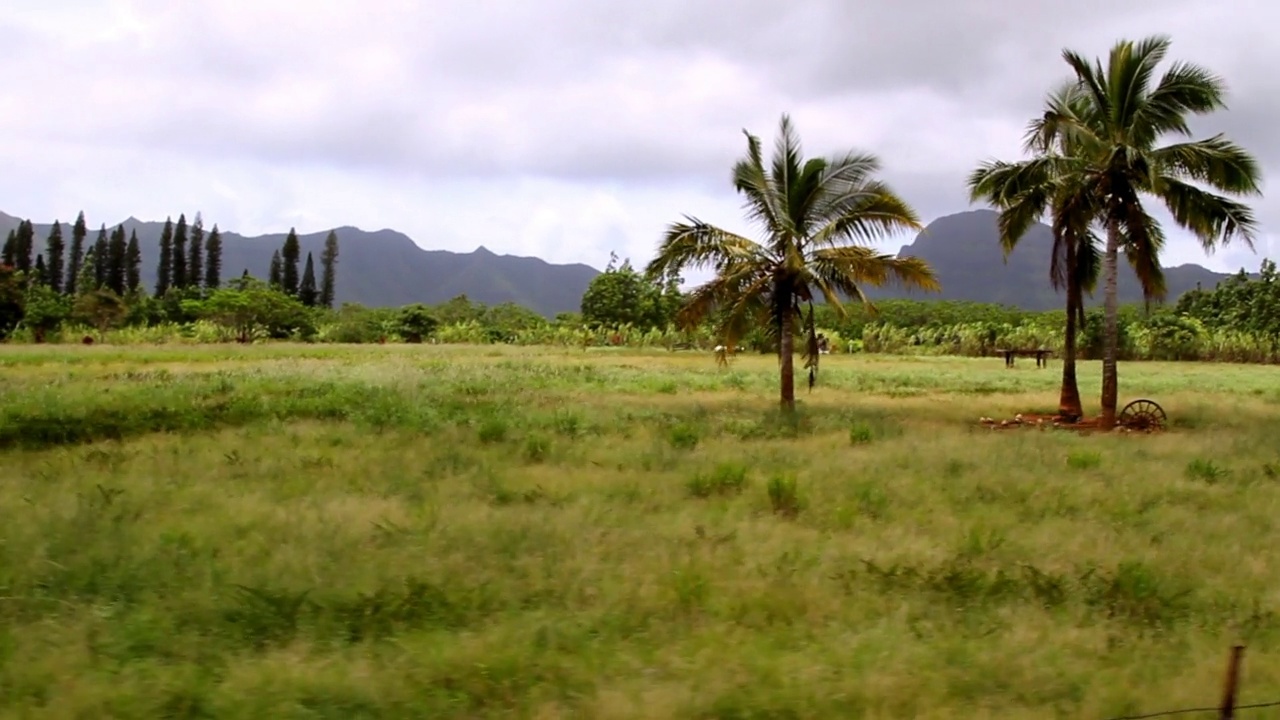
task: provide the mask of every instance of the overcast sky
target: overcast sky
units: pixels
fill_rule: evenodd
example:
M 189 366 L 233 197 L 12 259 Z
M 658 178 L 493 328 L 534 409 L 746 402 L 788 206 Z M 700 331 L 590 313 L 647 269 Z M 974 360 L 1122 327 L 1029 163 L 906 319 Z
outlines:
M 245 234 L 321 231 L 339 225 L 403 230 L 422 247 L 469 251 L 482 244 L 494 251 L 604 267 L 610 251 L 647 262 L 666 224 L 687 213 L 736 229 L 747 229 L 728 171 L 744 149 L 743 127 L 771 145 L 781 112 L 791 113 L 809 155 L 861 148 L 881 155 L 885 176 L 928 220 L 969 208 L 963 178 L 982 158 L 1018 158 L 1022 128 L 1067 69 L 1059 54 L 1064 45 L 1096 57 L 1120 37 L 1171 34 L 1174 57 L 1208 65 L 1230 84 L 1229 110 L 1197 124 L 1204 133 L 1224 131 L 1257 153 L 1269 178 L 1280 170 L 1280 136 L 1274 111 L 1280 104 L 1280 45 L 1273 38 L 1280 7 L 1265 0 L 1071 0 L 962 0 L 265 0 L 9 0 L 0 11 L 0 210 L 42 222 L 73 219 L 82 208 L 93 225 L 203 211 L 205 222 Z M 1271 233 L 1280 221 L 1280 202 L 1270 198 L 1256 201 L 1265 234 L 1255 255 L 1240 247 L 1206 258 L 1196 244 L 1177 234 L 1164 263 L 1198 262 L 1219 270 L 1256 269 L 1261 255 L 1280 255 Z M 882 245 L 892 251 L 911 239 L 898 235 Z

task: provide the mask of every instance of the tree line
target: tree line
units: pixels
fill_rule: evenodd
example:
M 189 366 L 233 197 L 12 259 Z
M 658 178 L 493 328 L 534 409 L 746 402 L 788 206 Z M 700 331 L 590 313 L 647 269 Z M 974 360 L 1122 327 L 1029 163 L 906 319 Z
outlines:
M 199 316 L 190 301 L 204 301 L 222 292 L 239 292 L 251 276 L 247 267 L 234 288 L 225 288 L 222 275 L 223 239 L 216 223 L 207 233 L 200 212 L 189 225 L 184 212 L 176 222 L 166 217 L 159 243 L 154 290 L 150 293 L 140 285 L 143 256 L 136 229 L 127 231 L 123 223 L 110 230 L 103 223 L 92 243 L 83 211 L 70 228 L 69 245 L 62 222 L 55 220 L 39 249 L 34 224 L 28 219 L 9 232 L 0 253 L 0 340 L 21 324 L 30 328 L 37 342 L 69 320 L 103 329 L 123 324 L 136 326 L 192 322 Z M 321 257 L 321 276 L 318 283 L 313 260 L 309 252 L 303 274 L 298 274 L 299 241 L 295 230 L 291 229 L 282 249 L 276 251 L 269 271 L 272 289 L 308 308 L 331 309 L 335 299 L 338 240 L 335 232 L 330 230 Z
M 34 226 L 30 220 L 22 220 L 16 229 L 10 231 L 4 244 L 0 264 L 16 270 L 36 283 L 47 287 L 56 293 L 74 296 L 106 288 L 120 296 L 139 290 L 142 257 L 135 230 L 127 238 L 122 224 L 109 233 L 104 223 L 99 230 L 95 242 L 87 244 L 88 228 L 82 211 L 71 229 L 71 243 L 68 251 L 61 222 L 55 221 L 47 238 L 43 252 L 36 251 Z
M 335 265 L 338 254 L 337 233 L 331 230 L 326 238 L 325 247 L 321 255 L 322 277 L 318 288 L 312 254 L 308 251 L 303 273 L 298 272 L 300 245 L 295 229 L 291 228 L 281 248 L 273 252 L 268 273 L 268 286 L 296 298 L 306 307 L 322 306 L 331 309 L 334 301 L 335 279 Z

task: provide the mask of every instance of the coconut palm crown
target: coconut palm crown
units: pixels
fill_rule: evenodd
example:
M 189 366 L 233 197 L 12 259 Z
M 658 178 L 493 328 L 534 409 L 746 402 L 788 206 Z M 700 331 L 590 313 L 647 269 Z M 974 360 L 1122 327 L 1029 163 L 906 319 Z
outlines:
M 875 155 L 853 151 L 829 157 L 804 158 L 798 137 L 788 116 L 782 116 L 771 164 L 764 164 L 760 139 L 746 131 L 748 153 L 732 167 L 734 188 L 744 197 L 746 214 L 762 230 L 760 242 L 688 216 L 669 226 L 656 255 L 645 270 L 652 276 L 671 275 L 686 269 L 711 269 L 715 277 L 690 292 L 676 319 L 688 328 L 714 318 L 723 341 L 732 347 L 753 329 L 763 329 L 770 340 L 777 342 L 781 368 L 781 404 L 784 410 L 795 410 L 793 353 L 797 331 L 807 335 L 804 352 L 812 386 L 816 377 L 818 355 L 812 303 L 824 301 L 842 315 L 846 300 L 868 303 L 862 288 L 894 282 L 910 287 L 933 291 L 940 289 L 933 270 L 922 260 L 881 254 L 866 245 L 885 234 L 922 228 L 915 211 L 884 182 L 873 177 L 882 167 Z

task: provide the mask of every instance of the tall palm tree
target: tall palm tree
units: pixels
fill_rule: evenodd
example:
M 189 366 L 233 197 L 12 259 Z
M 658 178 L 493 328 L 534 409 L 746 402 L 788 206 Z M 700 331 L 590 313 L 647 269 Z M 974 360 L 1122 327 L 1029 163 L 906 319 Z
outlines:
M 1250 153 L 1221 135 L 1160 145 L 1165 135 L 1191 136 L 1187 118 L 1225 108 L 1225 83 L 1209 71 L 1192 63 L 1174 63 L 1158 77 L 1156 68 L 1165 58 L 1171 43 L 1166 36 L 1153 36 L 1137 41 L 1121 40 L 1112 47 L 1106 66 L 1065 49 L 1062 56 L 1075 74 L 1064 101 L 1050 108 L 1034 126 L 1037 147 L 1045 151 L 1064 146 L 1069 150 L 1058 162 L 1058 173 L 1071 181 L 1096 209 L 1107 236 L 1103 265 L 1105 323 L 1100 427 L 1108 429 L 1115 425 L 1118 388 L 1116 365 L 1118 333 L 1117 278 L 1118 252 L 1122 247 L 1148 298 L 1162 299 L 1166 291 L 1158 257 L 1164 243 L 1163 230 L 1142 204 L 1144 194 L 1163 203 L 1178 225 L 1194 234 L 1207 252 L 1238 237 L 1251 248 L 1257 227 L 1250 207 L 1226 195 L 1260 195 L 1260 168 Z
M 1071 151 L 1062 137 L 1056 147 L 1046 151 L 1041 145 L 1039 123 L 1034 121 L 1029 126 L 1024 149 L 1036 155 L 1030 159 L 1018 162 L 986 161 L 970 174 L 968 181 L 971 202 L 984 201 L 1002 210 L 998 220 L 999 239 L 1007 258 L 1033 224 L 1050 214 L 1053 242 L 1049 272 L 1052 287 L 1066 290 L 1066 318 L 1062 380 L 1058 413 L 1072 422 L 1083 415 L 1076 371 L 1077 329 L 1084 321 L 1083 294 L 1094 290 L 1099 273 L 1100 257 L 1098 239 L 1092 228 L 1098 211 L 1087 186 L 1072 184 L 1077 180 L 1063 156 Z M 1079 100 L 1068 87 L 1049 97 L 1047 105 L 1050 111 Z
M 788 116 L 783 114 L 771 164 L 766 168 L 759 139 L 746 131 L 748 153 L 733 166 L 734 187 L 744 196 L 747 215 L 759 225 L 765 237 L 760 243 L 686 215 L 687 222 L 671 224 L 646 272 L 653 276 L 694 268 L 712 268 L 716 277 L 690 292 L 676 319 L 687 328 L 714 317 L 724 341 L 731 345 L 753 328 L 763 328 L 779 345 L 781 407 L 787 412 L 795 409 L 794 366 L 795 334 L 802 326 L 807 338 L 804 353 L 811 387 L 816 376 L 818 356 L 812 302 L 824 300 L 843 315 L 843 297 L 866 303 L 862 285 L 879 286 L 891 281 L 926 290 L 940 289 L 933 270 L 920 259 L 881 254 L 861 244 L 894 230 L 918 230 L 921 225 L 914 210 L 883 182 L 872 178 L 881 166 L 875 155 L 853 151 L 825 158 L 803 159 L 800 143 Z

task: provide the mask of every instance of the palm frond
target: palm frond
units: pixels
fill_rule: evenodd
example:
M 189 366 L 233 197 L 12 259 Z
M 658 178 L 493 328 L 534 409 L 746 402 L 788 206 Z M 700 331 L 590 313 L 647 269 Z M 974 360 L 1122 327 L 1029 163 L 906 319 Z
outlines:
M 880 160 L 870 153 L 849 152 L 844 155 L 824 159 L 820 181 L 811 191 L 799 211 L 804 219 L 797 224 L 803 226 L 803 237 L 811 234 L 812 228 L 820 227 L 842 213 L 859 198 L 867 194 L 871 175 L 880 169 Z
M 758 222 L 767 233 L 777 232 L 781 227 L 782 219 L 785 215 L 784 202 L 771 182 L 765 169 L 760 139 L 744 129 L 743 133 L 747 138 L 748 144 L 747 155 L 735 164 L 733 170 L 734 187 L 746 197 L 745 208 L 749 217 Z
M 1151 88 L 1141 111 L 1135 119 L 1137 125 L 1147 130 L 1144 138 L 1153 143 L 1160 135 L 1167 133 L 1189 136 L 1191 132 L 1186 120 L 1187 114 L 1205 114 L 1225 107 L 1226 84 L 1220 77 L 1200 66 L 1185 62 L 1176 62 L 1168 69 L 1155 87 Z
M 1075 73 L 1077 84 L 1080 90 L 1088 95 L 1091 101 L 1091 106 L 1101 118 L 1109 118 L 1113 112 L 1111 99 L 1107 91 L 1107 73 L 1102 67 L 1100 62 L 1090 63 L 1084 56 L 1065 48 L 1062 52 L 1062 57 Z
M 838 265 L 829 264 L 821 266 L 815 265 L 811 270 L 812 283 L 821 291 L 825 301 L 841 318 L 846 317 L 847 312 L 841 295 L 860 304 L 873 314 L 879 311 L 865 294 L 858 280 L 841 271 Z
M 1251 251 L 1258 228 L 1253 212 L 1247 205 L 1226 197 L 1171 178 L 1165 178 L 1161 185 L 1160 197 L 1178 224 L 1193 232 L 1200 241 L 1206 252 L 1212 252 L 1219 243 L 1226 244 L 1239 238 Z
M 1153 299 L 1163 300 L 1166 293 L 1165 279 L 1159 263 L 1159 255 L 1165 244 L 1166 238 L 1163 229 L 1155 218 L 1148 214 L 1140 202 L 1135 199 L 1122 205 L 1123 249 L 1127 261 L 1135 273 L 1143 292 L 1144 300 L 1149 303 Z
M 1024 152 L 1038 155 L 1048 153 L 1059 147 L 1063 136 L 1076 131 L 1076 126 L 1081 124 L 1079 114 L 1080 109 L 1087 106 L 1087 97 L 1078 78 L 1064 81 L 1047 95 L 1045 101 L 1045 109 L 1041 115 L 1030 120 L 1024 129 L 1023 144 Z
M 771 183 L 782 200 L 784 206 L 789 210 L 794 207 L 794 186 L 801 172 L 802 146 L 789 115 L 783 114 L 779 125 L 772 162 Z M 775 253 L 780 249 L 775 245 L 797 235 L 794 219 L 788 211 L 779 220 L 778 227 L 774 234 Z
M 850 192 L 842 197 L 832 199 L 818 214 L 823 223 L 811 234 L 808 245 L 816 249 L 833 247 L 844 241 L 869 244 L 880 238 L 898 232 L 919 231 L 924 228 L 916 211 L 886 184 L 879 181 L 865 182 L 856 192 Z
M 1235 194 L 1260 195 L 1261 170 L 1258 161 L 1242 147 L 1219 134 L 1205 139 L 1168 145 L 1150 152 L 1151 160 L 1166 174 L 1203 183 L 1219 190 Z
M 735 345 L 752 330 L 762 330 L 767 340 L 776 337 L 777 331 L 776 324 L 773 320 L 773 289 L 770 275 L 765 272 L 759 272 L 745 278 L 741 285 L 729 291 L 719 304 L 722 311 L 719 324 L 716 331 L 726 344 Z
M 695 327 L 722 308 L 729 307 L 767 291 L 768 268 L 757 263 L 743 261 L 724 266 L 715 277 L 690 291 L 676 315 L 677 324 L 686 329 Z
M 1042 218 L 1047 209 L 1055 183 L 1046 163 L 1038 159 L 1016 163 L 993 161 L 985 162 L 972 172 L 968 179 L 971 201 L 982 200 L 1001 210 L 998 225 L 1001 245 L 1006 257 L 1031 227 Z
M 797 239 L 804 238 L 808 233 L 811 220 L 810 208 L 821 199 L 820 191 L 826 170 L 826 160 L 822 158 L 811 158 L 805 162 L 790 189 L 788 199 L 788 214 Z
M 654 277 L 675 274 L 685 269 L 718 268 L 748 260 L 761 262 L 765 261 L 765 251 L 754 241 L 687 216 L 688 223 L 675 223 L 670 225 L 654 259 L 646 266 L 645 274 Z
M 1096 233 L 1091 230 L 1078 238 L 1077 253 L 1077 281 L 1082 289 L 1091 294 L 1101 278 L 1102 262 L 1104 254 L 1104 244 L 1102 238 Z
M 939 291 L 940 287 L 934 270 L 921 259 L 913 257 L 900 258 L 893 255 L 877 253 L 874 249 L 857 246 L 823 248 L 814 251 L 810 265 L 812 274 L 823 278 L 829 282 L 838 277 L 846 278 L 849 282 L 860 285 L 882 286 L 892 284 L 928 291 Z
M 1163 60 L 1169 48 L 1170 40 L 1167 36 L 1155 35 L 1137 41 L 1127 40 L 1118 41 L 1112 48 L 1107 69 L 1107 88 L 1110 99 L 1111 112 L 1107 114 L 1112 128 L 1121 128 L 1131 132 L 1142 130 L 1142 125 L 1138 121 L 1144 108 L 1148 106 L 1149 92 L 1152 86 L 1158 64 Z M 1141 147 L 1147 146 L 1138 140 L 1137 145 Z
M 813 304 L 811 300 L 808 304 L 808 311 L 804 321 L 804 328 L 805 342 L 802 357 L 805 368 L 809 370 L 808 379 L 808 386 L 811 391 L 816 383 L 820 356 L 816 328 Z
M 1054 236 L 1055 247 L 1051 259 L 1050 278 L 1054 287 L 1063 287 L 1075 277 L 1074 271 L 1065 263 L 1066 247 L 1070 243 L 1079 263 L 1080 244 L 1097 240 L 1090 227 L 1101 214 L 1103 207 L 1103 198 L 1091 183 L 1089 176 L 1071 175 L 1060 177 L 1052 203 L 1051 213 L 1052 217 L 1051 226 Z

